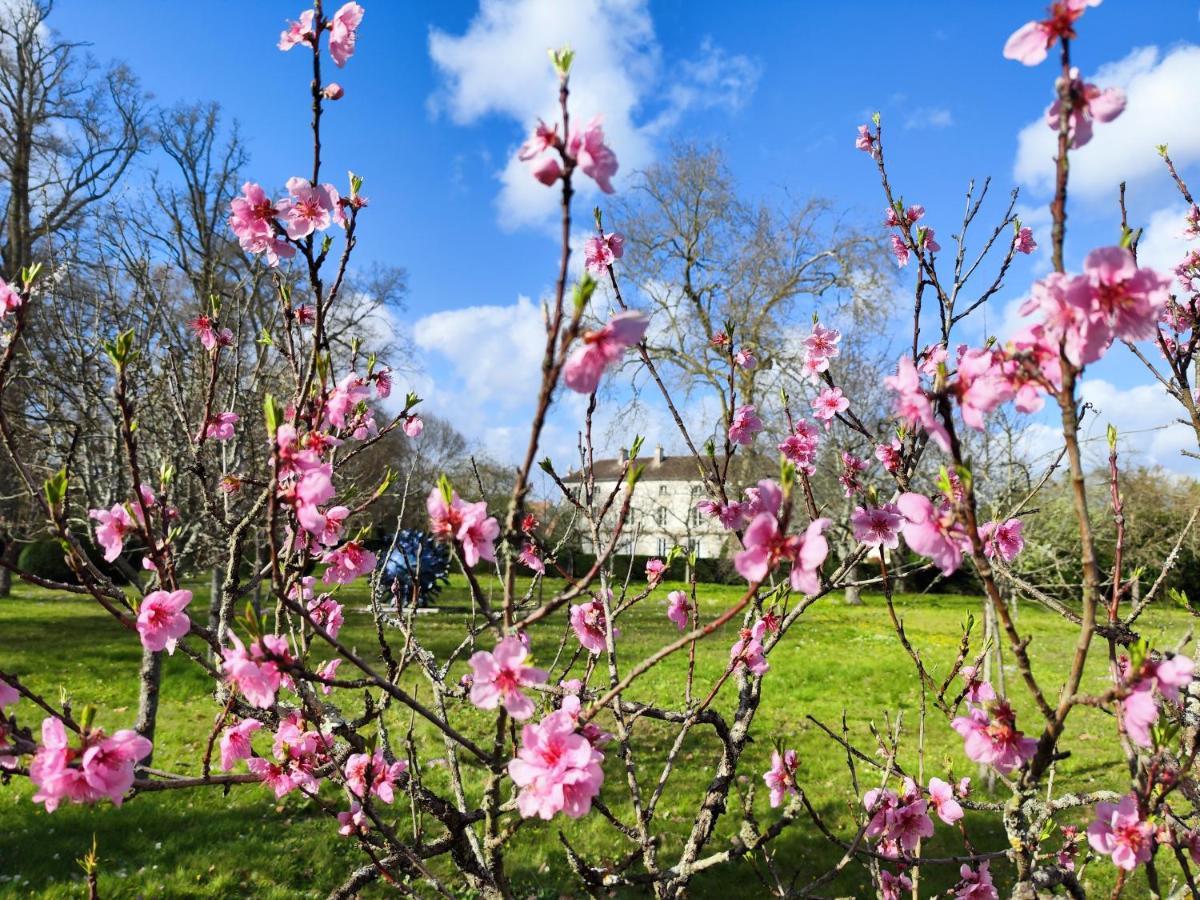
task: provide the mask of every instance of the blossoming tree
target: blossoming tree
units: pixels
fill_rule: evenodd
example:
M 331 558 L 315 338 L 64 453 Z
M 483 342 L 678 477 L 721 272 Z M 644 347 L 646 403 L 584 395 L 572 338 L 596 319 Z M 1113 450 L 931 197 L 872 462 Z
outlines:
M 144 549 L 145 586 L 127 592 L 89 558 L 74 526 L 83 513 L 69 468 L 42 479 L 29 463 L 0 402 L 0 439 L 79 583 L 66 586 L 23 572 L 27 581 L 90 596 L 151 654 L 183 654 L 211 680 L 214 721 L 190 772 L 151 767 L 152 735 L 120 727 L 117 710 L 76 709 L 47 695 L 43 673 L 0 670 L 0 763 L 9 777 L 31 781 L 40 805 L 122 803 L 146 791 L 258 790 L 305 797 L 363 857 L 332 894 L 346 897 L 379 880 L 403 892 L 513 896 L 507 847 L 517 830 L 589 816 L 610 827 L 628 852 L 605 860 L 559 830 L 567 861 L 589 892 L 621 887 L 661 897 L 681 897 L 699 872 L 762 852 L 769 863 L 764 889 L 778 896 L 816 896 L 847 866 L 866 866 L 882 898 L 919 891 L 921 871 L 948 866 L 957 898 L 998 897 L 992 865 L 1003 863 L 1016 897 L 1060 890 L 1080 897 L 1078 829 L 1053 825 L 1091 815 L 1086 844 L 1116 867 L 1117 891 L 1138 866 L 1158 893 L 1163 865 L 1176 866 L 1191 891 L 1200 849 L 1191 765 L 1198 748 L 1192 660 L 1138 636 L 1138 619 L 1159 590 L 1155 585 L 1121 615 L 1129 580 L 1121 565 L 1121 488 L 1115 434 L 1110 437 L 1111 522 L 1089 505 L 1079 441 L 1081 375 L 1119 341 L 1131 347 L 1178 399 L 1200 437 L 1200 415 L 1192 383 L 1200 251 L 1193 251 L 1171 280 L 1137 264 L 1137 235 L 1123 219 L 1120 244 L 1089 251 L 1078 274 L 1066 271 L 1064 249 L 1070 153 L 1124 108 L 1121 93 L 1082 82 L 1069 57 L 1088 0 L 1056 0 L 1047 19 L 1024 26 L 1006 44 L 1005 55 L 1036 66 L 1057 46 L 1062 66 L 1046 121 L 1059 137 L 1052 233 L 1036 236 L 1008 210 L 970 256 L 966 242 L 983 197 L 974 198 L 946 252 L 920 205 L 903 202 L 886 167 L 882 122 L 860 126 L 857 145 L 877 167 L 896 263 L 917 270 L 911 342 L 886 380 L 895 408 L 888 430 L 868 426 L 837 379 L 841 334 L 818 321 L 805 341 L 801 375 L 812 386 L 806 404 L 784 397 L 780 475 L 736 492 L 728 460 L 763 434 L 761 413 L 737 394 L 735 373 L 758 362 L 734 332 L 710 338 L 729 370 L 724 455 L 694 441 L 645 345 L 649 321 L 621 293 L 622 236 L 599 228 L 583 249 L 588 273 L 570 284 L 574 186 L 586 177 L 608 194 L 619 163 L 597 116 L 580 125 L 570 106 L 571 50 L 551 53 L 559 87 L 559 121 L 540 124 L 518 152 L 532 177 L 561 195 L 561 246 L 533 420 L 505 511 L 490 510 L 465 483 L 428 485 L 429 530 L 452 549 L 476 612 L 453 651 L 438 656 L 424 644 L 414 597 L 371 592 L 375 646 L 366 651 L 344 640 L 343 588 L 376 572 L 360 526 L 392 480 L 364 492 L 347 488 L 345 465 L 388 433 L 420 434 L 419 399 L 410 393 L 391 420 L 377 423 L 371 403 L 393 392 L 390 369 L 327 340 L 368 203 L 358 175 L 340 187 L 322 179 L 322 120 L 346 92 L 322 77 L 327 54 L 338 68 L 352 61 L 365 10 L 350 1 L 328 16 L 319 2 L 283 32 L 278 48 L 310 57 L 313 165 L 278 198 L 251 181 L 231 204 L 229 226 L 244 250 L 306 279 L 309 302 L 296 306 L 288 279 L 276 281 L 280 314 L 266 342 L 290 375 L 286 394 L 263 401 L 269 449 L 260 471 L 229 472 L 216 448 L 245 424 L 203 387 L 189 409 L 193 466 L 148 472 L 129 388 L 148 364 L 128 331 L 107 343 L 131 495 L 108 508 L 85 511 L 107 560 L 134 544 Z M 879 584 L 923 702 L 918 732 L 896 720 L 870 744 L 822 725 L 856 795 L 855 828 L 839 834 L 807 798 L 797 750 L 778 746 L 764 774 L 765 804 L 739 788 L 758 714 L 774 692 L 770 657 L 802 628 L 806 612 L 845 586 L 857 565 L 876 556 Z M 635 354 L 658 387 L 708 493 L 699 511 L 722 522 L 739 545 L 733 560 L 746 585 L 736 602 L 713 615 L 696 585 L 658 597 L 666 566 L 652 560 L 643 582 L 617 576 L 613 564 L 640 476 L 636 442 L 615 488 L 603 488 L 590 464 L 597 389 L 626 354 Z M 966 436 L 1004 406 L 1030 412 L 1057 405 L 1077 517 L 1083 577 L 1075 604 L 1032 594 L 1074 625 L 1068 674 L 1060 684 L 1038 667 L 998 585 L 1026 539 L 1022 517 L 1033 496 L 983 522 Z M 967 627 L 950 659 L 914 647 L 895 609 L 888 554 L 901 540 L 943 574 L 973 568 L 1021 677 L 1011 696 L 981 675 L 987 649 Z M 227 566 L 213 621 L 197 614 L 179 571 L 172 493 L 182 478 L 195 479 L 211 499 L 204 512 L 225 540 Z M 532 476 L 542 466 L 599 552 L 592 567 L 549 594 L 518 588 L 519 566 L 541 577 L 557 565 L 558 551 L 529 510 Z M 997 293 L 1016 254 L 1029 252 L 1049 240 L 1055 271 L 1030 286 L 1025 327 L 1009 342 L 957 347 L 958 326 Z M 1068 718 L 1103 709 L 1103 731 L 1128 761 L 1128 791 L 1095 791 L 1055 776 Z M 579 486 L 570 489 L 539 451 L 549 409 L 563 390 L 588 395 Z M 701 735 L 714 755 L 682 843 L 664 843 L 659 803 L 684 764 L 683 743 Z M 838 433 L 851 434 L 872 452 L 834 454 L 856 547 L 835 559 L 826 535 L 833 522 L 812 489 L 821 447 Z M 45 274 L 34 262 L 0 290 L 6 341 L 0 360 L 0 392 L 22 364 L 22 335 Z M 737 630 L 720 675 L 708 682 L 689 664 L 677 689 L 651 701 L 636 687 L 661 661 L 711 643 L 725 624 Z M 842 853 L 829 872 L 791 872 L 767 851 L 787 830 L 812 829 Z M 634 605 L 658 602 L 678 636 L 639 659 L 625 649 L 622 619 Z M 199 311 L 193 329 L 214 373 L 235 363 L 231 331 L 218 306 Z M 933 727 L 963 738 L 949 778 L 927 777 L 920 749 Z M 441 744 L 446 781 L 427 777 L 422 745 L 396 725 L 401 715 L 424 724 Z M 1008 839 L 1000 846 L 976 845 L 966 815 L 995 817 Z M 252 527 L 266 535 L 269 553 L 259 569 L 243 571 L 244 538 Z M 1087 657 L 1107 653 L 1108 685 L 1100 694 L 1083 691 Z M 1114 570 L 1101 572 L 1093 549 L 1098 528 L 1118 533 Z M 973 763 L 988 767 L 1006 798 L 981 797 L 965 774 Z M 952 856 L 923 856 L 922 843 L 944 828 L 962 845 Z M 1163 148 L 1164 161 L 1190 207 L 1188 228 L 1200 232 L 1200 214 Z M 651 726 L 671 736 L 665 753 L 638 739 Z M 717 846 L 718 822 L 738 818 L 734 843 Z M 592 328 L 588 311 L 609 297 L 615 313 Z M 977 292 L 970 284 L 986 257 L 995 273 Z M 269 590 L 261 612 L 243 601 L 260 584 Z M 485 591 L 480 574 L 495 568 L 502 590 Z M 555 653 L 547 625 L 562 631 Z

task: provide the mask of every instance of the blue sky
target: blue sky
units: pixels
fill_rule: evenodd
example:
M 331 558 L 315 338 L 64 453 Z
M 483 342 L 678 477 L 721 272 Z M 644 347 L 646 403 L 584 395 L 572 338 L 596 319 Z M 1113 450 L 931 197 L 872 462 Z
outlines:
M 953 233 L 968 179 L 992 175 L 997 203 L 1014 184 L 1022 187 L 1025 217 L 1045 239 L 1049 131 L 1036 123 L 1052 96 L 1052 65 L 1028 68 L 1000 57 L 1009 32 L 1042 12 L 1040 3 L 722 3 L 697 0 L 402 2 L 366 1 L 357 53 L 344 70 L 327 70 L 347 91 L 325 119 L 325 171 L 337 184 L 347 168 L 364 175 L 371 207 L 360 236 L 359 263 L 375 260 L 404 265 L 410 273 L 408 328 L 420 347 L 418 386 L 433 411 L 448 414 L 499 458 L 513 457 L 536 378 L 540 299 L 553 281 L 557 251 L 544 209 L 553 196 L 511 166 L 512 154 L 533 121 L 553 104 L 553 78 L 545 59 L 545 47 L 569 42 L 577 48 L 575 115 L 603 112 L 625 176 L 661 156 L 672 139 L 693 138 L 719 143 L 747 194 L 766 199 L 781 191 L 830 197 L 852 220 L 877 221 L 883 206 L 872 165 L 853 148 L 854 127 L 878 108 L 887 127 L 892 175 L 908 201 L 923 203 L 940 239 Z M 51 22 L 65 36 L 90 42 L 97 57 L 124 59 L 162 103 L 215 99 L 240 123 L 253 155 L 247 176 L 274 185 L 308 168 L 306 63 L 299 53 L 282 54 L 274 48 L 280 30 L 301 8 L 275 1 L 206 3 L 58 0 Z M 1129 90 L 1130 108 L 1076 157 L 1069 255 L 1076 265 L 1089 247 L 1115 240 L 1115 181 L 1128 177 L 1132 219 L 1151 226 L 1146 262 L 1164 265 L 1179 258 L 1177 201 L 1159 166 L 1153 145 L 1167 141 L 1186 176 L 1200 182 L 1200 129 L 1193 90 L 1200 77 L 1200 4 L 1175 0 L 1108 1 L 1082 20 L 1073 56 L 1085 75 Z M 1166 418 L 1170 408 L 1122 350 L 1096 368 L 1086 393 L 1130 433 Z M 1041 255 L 1021 261 L 989 315 L 989 329 L 1001 331 L 1025 284 L 1047 266 Z M 1179 432 L 1147 432 L 1135 442 L 1145 457 L 1182 469 Z M 550 452 L 565 455 L 573 443 L 572 403 L 565 403 L 548 436 Z M 651 421 L 642 428 L 671 447 L 670 432 Z M 578 211 L 585 214 L 597 197 L 584 193 Z

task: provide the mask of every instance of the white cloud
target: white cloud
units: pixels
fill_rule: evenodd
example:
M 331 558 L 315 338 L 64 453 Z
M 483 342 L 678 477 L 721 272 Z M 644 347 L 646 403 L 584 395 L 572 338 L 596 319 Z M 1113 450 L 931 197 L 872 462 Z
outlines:
M 951 111 L 945 108 L 937 107 L 921 107 L 913 110 L 907 114 L 903 126 L 907 130 L 937 128 L 945 128 L 953 125 L 953 117 Z
M 413 327 L 413 339 L 422 350 L 436 352 L 444 358 L 458 386 L 459 401 L 471 407 L 482 405 L 511 409 L 533 398 L 539 384 L 540 363 L 545 343 L 545 333 L 540 311 L 528 297 L 522 296 L 511 306 L 475 306 L 435 313 L 418 320 Z
M 529 132 L 539 116 L 549 122 L 559 120 L 555 79 L 545 50 L 570 44 L 577 53 L 572 71 L 570 107 L 573 121 L 581 123 L 603 113 L 606 137 L 621 161 L 616 183 L 653 160 L 655 140 L 688 110 L 711 108 L 738 109 L 755 89 L 761 68 L 747 57 L 729 54 L 707 39 L 693 60 L 672 60 L 670 79 L 663 76 L 662 53 L 645 0 L 482 0 L 479 12 L 461 36 L 434 29 L 429 38 L 429 53 L 442 75 L 443 85 L 429 101 L 435 113 L 444 112 L 459 124 L 470 124 L 494 114 L 517 123 L 514 137 Z M 556 209 L 557 194 L 531 179 L 527 167 L 510 152 L 502 173 L 498 204 L 504 227 L 541 223 Z M 585 198 L 597 190 L 587 179 L 579 180 Z M 646 105 L 661 99 L 662 108 L 647 115 Z
M 1184 258 L 1191 246 L 1183 235 L 1187 206 L 1181 202 L 1176 205 L 1154 211 L 1148 218 L 1138 245 L 1138 265 L 1154 269 L 1169 277 L 1177 264 Z
M 1116 186 L 1122 179 L 1130 183 L 1162 173 L 1162 164 L 1155 147 L 1165 142 L 1180 169 L 1200 158 L 1200 118 L 1186 114 L 1193 106 L 1195 85 L 1200 83 L 1200 46 L 1183 45 L 1162 56 L 1157 46 L 1137 49 L 1121 60 L 1103 66 L 1085 79 L 1103 87 L 1121 87 L 1127 94 L 1127 106 L 1121 117 L 1110 123 L 1097 125 L 1092 142 L 1071 154 L 1071 192 L 1090 198 L 1115 198 Z M 1041 117 L 1020 130 L 1014 170 L 1015 180 L 1037 192 L 1049 193 L 1053 186 L 1056 136 Z
M 1196 437 L 1193 429 L 1179 421 L 1183 408 L 1156 383 L 1148 383 L 1122 389 L 1103 379 L 1086 377 L 1080 388 L 1080 397 L 1094 408 L 1086 413 L 1080 435 L 1086 468 L 1105 466 L 1107 458 L 1107 427 L 1110 423 L 1117 427 L 1119 449 L 1126 464 L 1157 465 L 1175 472 L 1195 475 L 1200 473 L 1200 463 L 1179 453 L 1185 449 L 1196 451 Z M 1023 430 L 1021 444 L 1026 456 L 1032 461 L 1049 464 L 1062 446 L 1061 429 L 1043 422 L 1033 421 Z

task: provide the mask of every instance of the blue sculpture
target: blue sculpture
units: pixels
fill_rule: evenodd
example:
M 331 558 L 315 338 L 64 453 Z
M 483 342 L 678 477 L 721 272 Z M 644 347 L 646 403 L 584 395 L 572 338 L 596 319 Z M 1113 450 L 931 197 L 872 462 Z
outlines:
M 411 604 L 414 594 L 414 580 L 418 606 L 424 607 L 433 603 L 443 585 L 449 582 L 450 552 L 448 545 L 437 541 L 428 533 L 411 529 L 404 529 L 397 533 L 394 540 L 386 542 L 385 546 L 392 548 L 390 554 L 382 561 L 382 576 L 380 580 L 380 589 L 399 597 L 403 605 Z

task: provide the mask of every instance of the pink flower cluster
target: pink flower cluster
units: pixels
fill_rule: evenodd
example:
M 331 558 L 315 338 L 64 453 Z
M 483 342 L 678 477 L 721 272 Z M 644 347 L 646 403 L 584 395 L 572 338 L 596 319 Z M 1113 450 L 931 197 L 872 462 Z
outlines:
M 306 729 L 299 713 L 294 712 L 282 718 L 276 731 L 272 747 L 272 759 L 256 756 L 246 758 L 247 768 L 280 798 L 298 789 L 308 793 L 315 792 L 320 786 L 316 771 L 328 762 L 332 742 L 316 730 Z
M 743 665 L 755 676 L 762 676 L 771 668 L 765 658 L 765 649 L 762 641 L 767 634 L 779 630 L 779 620 L 769 615 L 756 621 L 750 629 L 740 629 L 738 640 L 730 648 L 730 668 L 734 669 Z
M 838 330 L 825 328 L 818 322 L 813 325 L 812 331 L 804 340 L 804 356 L 802 364 L 802 371 L 805 377 L 815 381 L 821 373 L 828 371 L 831 360 L 839 356 L 841 335 Z
M 1019 767 L 1033 757 L 1037 746 L 1036 739 L 1026 737 L 1015 726 L 1015 713 L 1005 701 L 997 701 L 986 706 L 978 706 L 968 702 L 968 715 L 957 717 L 951 722 L 952 726 L 964 739 L 964 751 L 971 760 L 986 765 L 991 765 L 1004 775 Z M 990 684 L 981 682 L 991 694 Z
M 800 470 L 811 476 L 816 472 L 816 462 L 821 432 L 817 427 L 803 419 L 798 419 L 795 424 L 793 430 L 778 446 L 780 453 Z
M 496 519 L 488 516 L 486 500 L 470 503 L 461 500 L 455 492 L 451 492 L 449 503 L 440 488 L 435 488 L 427 497 L 426 505 L 430 520 L 432 533 L 440 540 L 456 543 L 461 548 L 464 565 L 472 569 L 480 560 L 495 561 L 494 543 L 500 532 L 500 526 Z
M 589 238 L 584 243 L 584 249 L 585 267 L 588 271 L 598 275 L 605 273 L 615 260 L 623 256 L 625 237 L 620 233 L 608 233 Z
M 570 389 L 583 394 L 589 394 L 595 391 L 604 370 L 622 357 L 626 349 L 643 340 L 648 324 L 647 318 L 639 312 L 629 311 L 617 314 L 599 330 L 584 333 L 580 345 L 576 347 L 563 365 L 562 376 L 564 382 Z
M 498 642 L 493 652 L 477 651 L 468 659 L 472 670 L 471 702 L 480 709 L 493 709 L 502 704 L 515 721 L 524 721 L 535 712 L 534 702 L 521 691 L 522 687 L 544 683 L 548 677 L 545 671 L 524 664 L 528 651 L 523 640 L 510 634 Z
M 931 837 L 934 832 L 934 825 L 928 813 L 928 805 L 916 783 L 911 779 L 906 779 L 902 796 L 887 788 L 872 789 L 863 797 L 863 804 L 870 818 L 865 831 L 866 837 L 879 839 L 879 853 L 894 857 L 914 854 L 920 840 Z
M 152 746 L 150 741 L 131 730 L 121 730 L 108 737 L 98 728 L 84 734 L 78 747 L 71 747 L 62 719 L 47 716 L 42 723 L 42 741 L 30 764 L 29 777 L 37 790 L 32 799 L 43 804 L 47 812 L 53 812 L 64 799 L 77 804 L 92 804 L 107 796 L 118 807 L 133 784 L 135 764 L 150 753 Z
M 585 603 L 571 606 L 569 614 L 570 624 L 583 648 L 593 654 L 598 654 L 604 651 L 607 645 L 607 618 L 605 610 L 605 600 L 598 596 Z M 611 591 L 604 589 L 603 596 L 609 601 L 612 597 Z M 613 638 L 619 637 L 620 631 L 613 627 Z
M 1151 858 L 1152 842 L 1155 832 L 1155 825 L 1145 820 L 1137 798 L 1134 794 L 1127 794 L 1116 804 L 1101 802 L 1096 805 L 1096 818 L 1087 829 L 1088 842 L 1097 853 L 1111 857 L 1114 865 L 1126 871 L 1131 871 Z
M 394 800 L 394 784 L 407 771 L 408 763 L 402 759 L 389 764 L 386 760 L 382 749 L 377 749 L 373 754 L 357 753 L 347 757 L 344 767 L 346 785 L 352 794 L 360 800 L 364 800 L 368 792 L 385 803 L 391 804 Z
M 329 44 L 330 55 L 338 67 L 343 67 L 354 53 L 358 28 L 364 15 L 364 8 L 354 2 L 347 2 L 323 25 L 330 31 Z M 285 52 L 300 44 L 306 44 L 316 49 L 318 36 L 314 29 L 314 10 L 310 9 L 301 13 L 297 21 L 289 22 L 288 27 L 281 33 L 277 48 Z
M 595 181 L 604 193 L 614 193 L 611 179 L 618 170 L 618 160 L 612 149 L 605 144 L 602 116 L 596 116 L 582 129 L 572 128 L 565 143 L 558 137 L 557 126 L 549 127 L 540 121 L 532 136 L 525 141 L 518 152 L 518 159 L 531 163 L 531 171 L 536 180 L 549 187 L 565 174 L 563 167 L 555 156 L 541 157 L 548 150 L 553 150 Z
M 1005 45 L 1003 53 L 1004 57 L 1031 66 L 1039 64 L 1046 59 L 1049 49 L 1061 39 L 1068 40 L 1075 38 L 1074 24 L 1089 6 L 1098 6 L 1102 0 L 1054 0 L 1049 9 L 1049 16 L 1044 20 L 1028 22 L 1011 35 Z
M 779 807 L 786 796 L 798 796 L 796 774 L 798 767 L 798 757 L 796 751 L 789 749 L 781 753 L 777 750 L 772 752 L 770 769 L 763 775 L 764 781 L 769 790 L 769 801 L 771 807 Z
M 751 445 L 756 434 L 763 429 L 763 424 L 753 405 L 744 405 L 739 407 L 734 412 L 728 430 L 728 438 L 731 443 L 746 446 Z
M 252 643 L 248 652 L 236 634 L 230 634 L 233 647 L 223 649 L 220 667 L 230 684 L 239 690 L 250 704 L 258 708 L 269 709 L 274 705 L 276 695 L 283 678 L 281 667 L 290 663 L 292 658 L 287 639 L 279 635 L 265 635 Z
M 1071 68 L 1069 90 L 1071 104 L 1068 122 L 1068 135 L 1071 148 L 1078 148 L 1087 144 L 1093 136 L 1093 122 L 1110 123 L 1124 111 L 1127 96 L 1118 88 L 1102 89 L 1093 84 L 1084 82 L 1080 76 L 1078 68 Z M 1060 97 L 1046 110 L 1046 123 L 1054 131 L 1059 131 L 1062 105 Z
M 1194 677 L 1194 662 L 1187 657 L 1176 655 L 1155 660 L 1147 653 L 1138 670 L 1132 672 L 1129 659 L 1122 659 L 1122 673 L 1127 695 L 1122 701 L 1122 717 L 1125 730 L 1132 742 L 1144 747 L 1154 746 L 1150 729 L 1158 721 L 1159 715 L 1158 695 L 1166 702 L 1178 705 L 1181 701 L 1180 692 Z
M 527 724 L 522 728 L 521 744 L 516 757 L 508 763 L 508 773 L 518 788 L 517 805 L 521 816 L 527 818 L 535 816 L 548 820 L 561 811 L 570 818 L 579 818 L 590 811 L 593 798 L 598 795 L 604 779 L 601 763 L 604 757 L 577 727 L 579 702 L 577 697 L 566 697 L 562 708 L 551 713 L 536 724 Z
M 191 625 L 190 619 L 184 610 L 192 599 L 192 592 L 187 590 L 166 591 L 157 590 L 146 595 L 139 607 L 136 625 L 143 647 L 156 652 L 165 649 L 172 656 L 179 639 L 189 632 Z
M 346 207 L 361 208 L 368 202 L 356 194 L 344 198 L 333 185 L 327 183 L 315 184 L 299 176 L 288 179 L 286 185 L 288 196 L 277 201 L 271 201 L 261 186 L 247 181 L 242 188 L 242 195 L 231 200 L 229 224 L 244 251 L 255 254 L 265 253 L 271 266 L 277 266 L 280 260 L 294 256 L 297 244 L 317 232 L 326 230 L 334 224 L 344 227 L 347 222 Z
M 0 278 L 0 322 L 10 313 L 15 311 L 23 305 L 23 300 L 20 294 L 11 286 L 4 279 Z
M 738 573 L 751 582 L 763 582 L 771 570 L 784 561 L 792 562 L 790 579 L 793 589 L 815 595 L 820 589 L 819 570 L 828 554 L 829 546 L 822 532 L 831 524 L 828 518 L 818 518 L 810 523 L 803 535 L 783 535 L 778 517 L 783 498 L 782 490 L 770 479 L 758 483 L 758 508 L 743 535 L 743 549 L 735 554 L 734 563 Z

